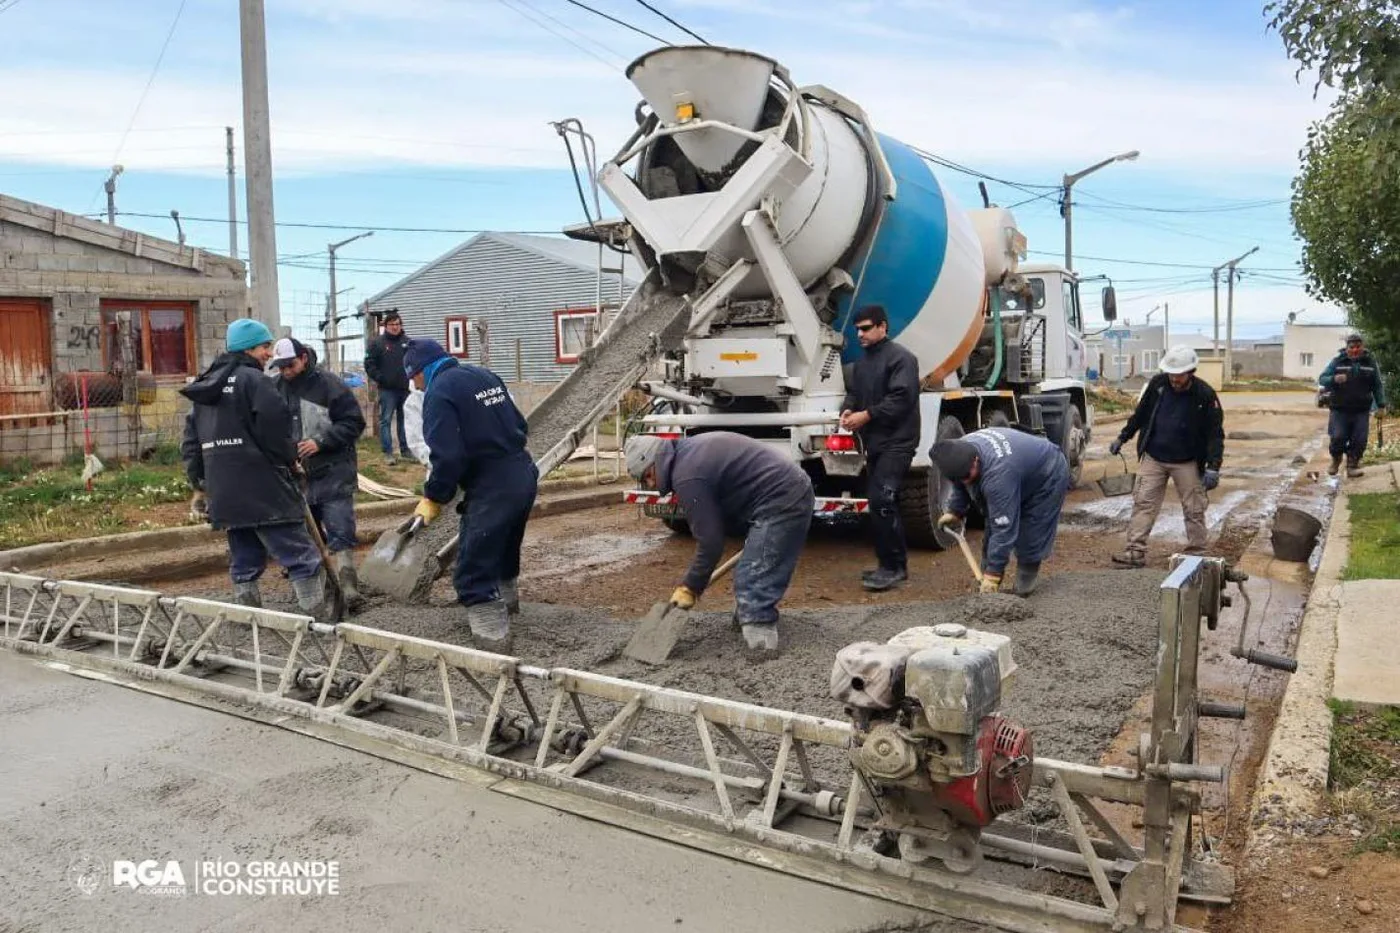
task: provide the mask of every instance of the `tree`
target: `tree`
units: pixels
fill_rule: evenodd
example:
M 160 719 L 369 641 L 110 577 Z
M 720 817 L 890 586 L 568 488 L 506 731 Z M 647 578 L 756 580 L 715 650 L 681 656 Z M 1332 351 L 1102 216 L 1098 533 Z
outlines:
M 1269 27 L 1278 32 L 1289 55 L 1299 63 L 1299 72 L 1316 69 L 1319 85 L 1325 84 L 1345 92 L 1375 88 L 1400 94 L 1400 6 L 1393 0 L 1271 0 L 1263 8 Z

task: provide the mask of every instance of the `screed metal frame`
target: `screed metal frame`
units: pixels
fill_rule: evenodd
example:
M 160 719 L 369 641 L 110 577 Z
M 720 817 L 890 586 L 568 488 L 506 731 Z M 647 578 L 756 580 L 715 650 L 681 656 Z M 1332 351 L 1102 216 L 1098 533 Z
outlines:
M 989 857 L 1085 876 L 1092 881 L 1098 904 L 1055 897 L 881 855 L 870 830 L 880 802 L 848 764 L 848 779 L 826 781 L 810 759 L 814 748 L 847 750 L 853 734 L 849 723 L 569 669 L 535 667 L 516 658 L 355 625 L 322 626 L 305 616 L 130 588 L 0 572 L 3 613 L 0 647 L 57 661 L 68 671 L 244 715 L 435 772 L 487 782 L 491 790 L 869 895 L 1013 931 L 1173 931 L 1179 900 L 1229 903 L 1234 876 L 1227 867 L 1193 858 L 1189 821 L 1200 800 L 1188 782 L 1224 780 L 1224 769 L 1195 764 L 1196 670 L 1201 621 L 1219 608 L 1202 604 L 1203 592 L 1218 600 L 1225 571 L 1223 561 L 1183 557 L 1164 584 L 1151 732 L 1142 736 L 1137 769 L 1095 767 L 1048 759 L 1035 761 L 1035 785 L 1048 790 L 1068 824 L 1068 834 L 998 822 L 980 839 Z M 694 779 L 709 797 L 679 801 L 611 786 L 604 762 Z M 662 747 L 633 735 L 643 717 L 681 717 L 693 727 L 692 748 Z M 1104 801 L 1143 808 L 1144 846 L 1133 846 L 1100 808 Z M 379 721 L 380 713 L 411 717 L 411 725 Z M 423 735 L 425 722 L 435 723 L 437 735 Z M 719 741 L 739 757 L 721 756 Z

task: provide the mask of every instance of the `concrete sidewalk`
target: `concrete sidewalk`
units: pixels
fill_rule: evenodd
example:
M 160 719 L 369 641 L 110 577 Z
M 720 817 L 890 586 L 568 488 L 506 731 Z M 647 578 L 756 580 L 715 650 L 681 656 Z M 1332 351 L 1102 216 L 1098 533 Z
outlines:
M 1337 624 L 1337 648 L 1332 696 L 1337 699 L 1368 705 L 1400 705 L 1400 646 L 1396 643 L 1400 630 L 1400 615 L 1395 608 L 1400 602 L 1400 580 L 1358 580 L 1343 582 L 1339 586 Z M 1400 461 L 1368 468 L 1365 476 L 1345 483 L 1339 499 L 1349 494 L 1395 492 L 1400 486 Z

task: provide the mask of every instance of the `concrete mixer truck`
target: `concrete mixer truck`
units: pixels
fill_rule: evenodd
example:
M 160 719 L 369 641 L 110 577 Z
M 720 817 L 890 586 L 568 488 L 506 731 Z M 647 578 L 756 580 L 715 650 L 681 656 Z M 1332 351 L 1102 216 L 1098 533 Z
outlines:
M 899 500 L 911 544 L 949 546 L 935 523 L 948 487 L 927 456 L 932 442 L 986 426 L 1012 424 L 1044 434 L 1062 447 L 1077 478 L 1094 415 L 1086 397 L 1079 280 L 1061 267 L 1021 264 L 1027 243 L 1010 211 L 996 207 L 964 211 L 914 148 L 878 133 L 861 107 L 825 86 L 797 86 L 781 64 L 753 52 L 708 46 L 660 48 L 633 61 L 626 75 L 641 93 L 636 132 L 598 172 L 597 183 L 622 212 L 623 220 L 574 228 L 575 236 L 622 239 L 649 271 L 613 326 L 622 327 L 645 306 L 667 301 L 680 310 L 661 347 L 660 378 L 639 383 L 654 401 L 636 429 L 673 436 L 715 430 L 738 431 L 783 448 L 811 474 L 822 514 L 864 512 L 864 456 L 858 439 L 837 426 L 848 366 L 860 352 L 851 317 L 859 307 L 877 303 L 887 310 L 892 338 L 916 354 L 923 376 L 920 404 L 922 438 Z M 649 490 L 631 490 L 624 497 L 679 530 L 685 522 L 672 501 Z M 1105 317 L 1113 313 L 1112 287 L 1104 290 Z

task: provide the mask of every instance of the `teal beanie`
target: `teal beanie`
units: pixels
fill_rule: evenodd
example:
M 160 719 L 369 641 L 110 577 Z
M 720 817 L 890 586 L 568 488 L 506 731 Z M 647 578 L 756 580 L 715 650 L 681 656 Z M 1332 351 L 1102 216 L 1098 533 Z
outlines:
M 273 342 L 275 338 L 271 330 L 262 322 L 248 318 L 243 318 L 232 321 L 228 326 L 226 340 L 227 349 L 231 352 L 244 351 L 265 343 Z

